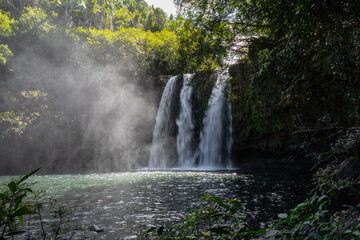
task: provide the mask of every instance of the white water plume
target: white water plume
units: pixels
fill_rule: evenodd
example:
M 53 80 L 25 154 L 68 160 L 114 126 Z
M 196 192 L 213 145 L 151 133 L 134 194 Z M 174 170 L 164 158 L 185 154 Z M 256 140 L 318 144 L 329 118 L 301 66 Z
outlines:
M 203 120 L 203 129 L 200 135 L 200 143 L 199 148 L 200 154 L 200 158 L 198 167 L 204 169 L 210 169 L 227 168 L 231 167 L 230 156 L 231 148 L 233 140 L 232 139 L 232 120 L 230 103 L 225 98 L 225 92 L 227 84 L 228 76 L 224 74 L 218 74 L 217 82 L 212 91 L 212 93 L 208 103 L 208 108 L 205 114 L 205 118 Z
M 179 116 L 176 122 L 178 128 L 177 143 L 178 165 L 179 167 L 184 168 L 194 167 L 194 158 L 192 148 L 192 143 L 194 132 L 194 125 L 192 117 L 192 108 L 191 97 L 193 89 L 191 85 L 190 86 L 190 81 L 193 76 L 189 74 L 185 74 L 184 79 L 183 86 L 180 95 L 180 103 L 181 103 Z
M 222 169 L 231 167 L 230 158 L 232 143 L 232 124 L 231 107 L 230 103 L 226 100 L 225 96 L 229 75 L 223 74 L 216 74 L 217 80 L 208 103 L 208 108 L 203 119 L 202 130 L 200 134 L 200 143 L 195 152 L 194 150 L 195 138 L 194 134 L 195 126 L 192 114 L 193 113 L 192 98 L 193 88 L 190 84 L 192 74 L 187 74 L 183 75 L 183 85 L 179 96 L 177 88 L 179 77 L 173 77 L 169 79 L 162 96 L 156 119 L 156 123 L 153 134 L 153 141 L 150 154 L 149 168 L 166 168 L 174 166 L 173 160 L 176 158 L 177 162 L 176 166 L 183 169 L 204 169 L 211 170 Z M 176 123 L 177 130 L 176 143 L 174 141 L 174 131 L 172 131 L 170 126 L 173 122 L 176 116 L 173 112 L 178 108 L 176 102 L 178 98 L 180 101 L 180 108 Z M 177 155 L 175 157 L 175 145 Z
M 155 127 L 153 133 L 153 138 L 152 145 L 150 151 L 150 155 L 149 168 L 167 168 L 168 159 L 170 159 L 170 154 L 168 150 L 167 146 L 170 142 L 169 129 L 169 124 L 171 120 L 171 111 L 173 96 L 176 91 L 176 84 L 179 78 L 178 76 L 172 76 L 168 81 L 162 95 L 159 107 L 156 118 L 156 122 Z

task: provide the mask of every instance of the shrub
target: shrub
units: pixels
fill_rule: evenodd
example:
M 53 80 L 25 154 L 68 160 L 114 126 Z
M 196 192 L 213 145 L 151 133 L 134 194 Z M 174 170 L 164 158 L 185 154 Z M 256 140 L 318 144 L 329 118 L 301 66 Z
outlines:
M 245 217 L 236 213 L 240 210 L 240 198 L 227 198 L 224 200 L 218 197 L 212 197 L 208 194 L 203 196 L 201 206 L 197 208 L 190 208 L 180 223 L 168 228 L 163 226 L 159 227 L 152 227 L 145 232 L 143 236 L 143 240 L 151 238 L 160 239 L 208 239 L 234 239 L 249 238 L 262 232 L 262 231 L 256 233 L 251 230 L 245 229 L 242 220 Z
M 352 208 L 339 212 L 332 213 L 329 209 L 330 203 L 329 198 L 325 195 L 319 196 L 315 193 L 311 198 L 307 199 L 302 203 L 298 205 L 287 214 L 279 214 L 280 219 L 273 229 L 278 231 L 276 239 L 358 239 L 360 236 L 360 213 L 356 208 Z
M 65 209 L 62 204 L 51 198 L 47 198 L 44 191 L 36 191 L 31 188 L 33 184 L 25 182 L 27 179 L 39 170 L 38 168 L 32 172 L 24 176 L 12 180 L 7 184 L 0 188 L 0 240 L 11 239 L 15 236 L 27 233 L 29 239 L 32 234 L 38 235 L 38 239 L 58 239 L 62 236 L 69 235 L 74 235 L 75 233 L 69 229 L 64 229 L 65 225 L 68 221 Z M 26 215 L 30 225 L 39 230 L 33 230 L 31 233 L 29 228 L 25 232 L 23 227 L 25 215 Z M 44 218 L 51 218 L 51 221 L 45 221 Z

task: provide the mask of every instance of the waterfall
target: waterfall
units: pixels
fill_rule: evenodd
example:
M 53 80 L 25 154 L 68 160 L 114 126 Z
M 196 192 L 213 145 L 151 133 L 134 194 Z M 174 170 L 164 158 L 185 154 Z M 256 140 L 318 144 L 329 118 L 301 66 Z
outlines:
M 216 84 L 213 89 L 211 96 L 208 102 L 208 107 L 203 120 L 203 128 L 200 135 L 200 143 L 199 148 L 200 156 L 198 168 L 209 169 L 228 168 L 231 164 L 230 159 L 231 148 L 233 140 L 232 139 L 232 126 L 231 105 L 225 98 L 225 93 L 227 84 L 228 76 L 224 74 L 218 74 Z
M 181 83 L 178 76 L 170 78 L 167 83 L 162 96 L 156 119 L 156 123 L 153 133 L 153 139 L 150 154 L 149 168 L 166 168 L 176 166 L 183 168 L 193 168 L 213 170 L 222 168 L 222 169 L 231 167 L 230 156 L 232 144 L 232 127 L 231 104 L 225 99 L 225 94 L 229 77 L 227 74 L 220 73 L 216 75 L 217 81 L 208 100 L 208 108 L 205 114 L 200 135 L 194 136 L 195 126 L 193 116 L 192 96 L 193 88 L 190 84 L 192 74 L 187 74 L 183 75 L 183 81 L 181 91 L 180 90 Z M 196 147 L 198 140 L 195 139 L 200 139 L 200 143 Z M 174 124 L 176 118 L 176 126 Z
M 178 76 L 173 76 L 168 80 L 161 98 L 160 105 L 157 114 L 155 127 L 153 131 L 153 136 L 152 145 L 150 151 L 150 155 L 149 168 L 166 168 L 168 164 L 168 159 L 170 158 L 169 153 L 167 146 L 171 141 L 169 141 L 170 138 L 169 127 L 171 120 L 171 113 L 173 105 L 172 102 L 174 98 L 176 91 L 176 85 L 179 78 Z
M 177 144 L 178 166 L 184 168 L 194 167 L 194 160 L 192 148 L 192 144 L 194 132 L 194 125 L 192 117 L 192 110 L 191 97 L 193 89 L 190 84 L 190 80 L 193 75 L 185 74 L 184 77 L 183 86 L 180 95 L 180 103 L 181 103 L 179 116 L 176 121 L 177 127 L 178 127 Z

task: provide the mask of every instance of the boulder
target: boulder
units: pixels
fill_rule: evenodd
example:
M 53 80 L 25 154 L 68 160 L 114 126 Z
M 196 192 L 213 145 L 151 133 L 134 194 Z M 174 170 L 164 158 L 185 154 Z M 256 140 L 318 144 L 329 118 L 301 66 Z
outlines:
M 100 233 L 98 232 L 102 232 L 105 230 L 100 227 L 96 225 L 92 225 L 88 227 L 88 230 L 96 232 Z

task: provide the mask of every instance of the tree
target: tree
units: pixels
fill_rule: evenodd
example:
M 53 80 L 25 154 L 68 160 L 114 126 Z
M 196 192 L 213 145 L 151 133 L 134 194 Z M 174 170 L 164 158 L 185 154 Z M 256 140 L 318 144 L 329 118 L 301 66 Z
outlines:
M 49 33 L 49 31 L 50 31 L 56 27 L 54 26 L 49 23 L 49 19 L 45 12 L 40 8 L 36 7 L 25 7 L 23 13 L 19 19 L 15 22 L 14 30 L 18 36 L 24 37 L 29 34 L 37 35 L 38 36 Z
M 114 21 L 115 29 L 117 30 L 120 28 L 136 27 L 136 24 L 134 24 L 134 18 L 133 14 L 129 12 L 128 8 L 124 7 L 123 7 L 118 10 L 116 10 L 116 12 L 114 16 Z M 136 20 L 135 21 L 136 23 Z
M 161 31 L 162 30 L 166 27 L 167 19 L 166 13 L 161 9 L 160 8 L 156 8 L 153 6 L 152 5 L 149 9 L 149 13 L 148 13 L 145 25 L 145 30 L 149 30 L 153 32 Z
M 13 20 L 9 18 L 5 13 L 4 15 L 0 9 L 0 43 L 4 43 L 8 41 L 13 32 L 12 28 Z M 8 59 L 13 55 L 7 44 L 0 44 L 0 72 L 4 71 L 4 70 L 8 69 Z
M 30 0 L 1 0 L 0 3 L 0 7 L 3 11 L 8 12 L 9 12 L 11 17 L 16 19 L 20 17 L 25 7 L 34 6 L 34 1 Z

